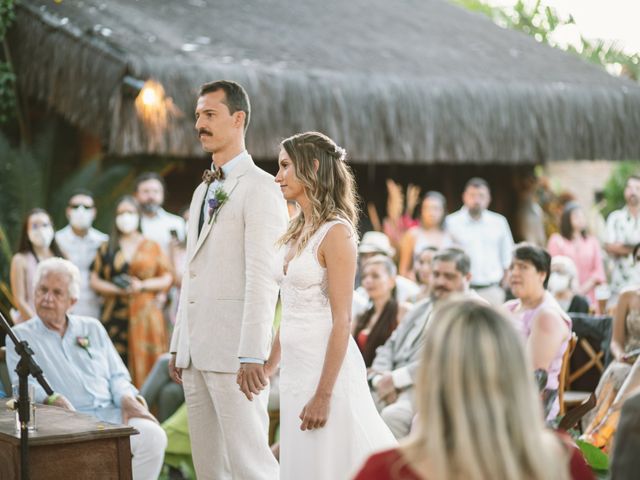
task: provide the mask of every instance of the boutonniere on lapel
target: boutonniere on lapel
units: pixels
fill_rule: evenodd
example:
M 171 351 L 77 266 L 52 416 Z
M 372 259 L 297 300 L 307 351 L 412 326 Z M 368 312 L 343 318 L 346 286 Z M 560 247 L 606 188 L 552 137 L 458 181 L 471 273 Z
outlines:
M 210 224 L 215 221 L 215 216 L 216 218 L 220 209 L 226 202 L 229 198 L 229 194 L 220 186 L 215 190 L 213 198 L 208 199 L 209 213 L 209 222 Z
M 214 222 L 222 206 L 226 203 L 237 184 L 228 194 L 220 184 L 214 192 L 214 196 L 208 200 L 209 214 L 209 219 L 208 223 L 210 224 Z M 202 181 L 209 186 L 214 180 L 223 181 L 225 178 L 222 168 L 218 168 L 214 170 L 206 169 L 203 173 Z
M 76 340 L 77 345 L 86 351 L 90 358 L 92 358 L 91 352 L 89 350 L 90 344 L 89 337 L 87 336 L 78 336 L 77 335 Z

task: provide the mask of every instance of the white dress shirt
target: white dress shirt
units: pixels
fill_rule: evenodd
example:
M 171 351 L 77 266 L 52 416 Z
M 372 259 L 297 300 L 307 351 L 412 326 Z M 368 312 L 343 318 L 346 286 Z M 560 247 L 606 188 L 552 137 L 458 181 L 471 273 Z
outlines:
M 80 293 L 78 301 L 71 310 L 72 314 L 89 316 L 95 318 L 100 318 L 100 311 L 102 303 L 101 299 L 89 286 L 90 269 L 99 247 L 109 239 L 107 235 L 91 227 L 84 237 L 76 235 L 71 226 L 68 225 L 55 234 L 56 241 L 68 260 L 69 260 L 80 269 Z
M 488 286 L 498 284 L 502 279 L 505 271 L 510 265 L 514 243 L 508 223 L 504 216 L 488 210 L 484 210 L 478 219 L 474 219 L 469 213 L 467 208 L 464 207 L 446 217 L 446 228 L 453 237 L 456 244 L 460 246 L 469 256 L 471 261 L 472 286 Z
M 213 198 L 217 189 L 222 185 L 223 180 L 221 181 L 216 179 L 209 185 L 203 206 L 203 210 L 205 222 L 209 220 L 209 200 Z M 234 168 L 240 163 L 242 158 L 249 156 L 248 152 L 245 150 L 229 161 L 221 167 L 225 178 L 227 178 Z
M 159 208 L 155 216 L 151 217 L 144 215 L 141 218 L 141 226 L 142 232 L 145 237 L 158 243 L 166 255 L 170 255 L 169 247 L 172 239 L 171 232 L 173 229 L 177 234 L 178 241 L 184 241 L 186 229 L 184 219 L 180 216 L 169 213 L 162 208 Z

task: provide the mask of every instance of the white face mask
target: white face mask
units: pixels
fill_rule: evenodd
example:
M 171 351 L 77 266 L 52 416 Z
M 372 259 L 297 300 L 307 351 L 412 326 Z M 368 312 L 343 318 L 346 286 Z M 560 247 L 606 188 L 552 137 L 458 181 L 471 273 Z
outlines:
M 52 227 L 49 225 L 34 229 L 33 229 L 28 232 L 28 236 L 30 241 L 35 247 L 40 248 L 48 248 L 51 244 L 53 240 L 54 236 L 54 232 Z
M 564 291 L 570 288 L 571 277 L 565 274 L 556 272 L 551 272 L 548 283 L 548 290 L 552 293 L 556 293 Z
M 139 218 L 138 214 L 126 212 L 125 213 L 119 214 L 116 218 L 116 225 L 120 232 L 124 234 L 128 234 L 138 229 L 139 222 Z
M 95 216 L 93 209 L 87 209 L 82 206 L 77 208 L 72 209 L 70 213 L 69 220 L 71 226 L 79 230 L 85 230 L 91 227 L 93 221 Z

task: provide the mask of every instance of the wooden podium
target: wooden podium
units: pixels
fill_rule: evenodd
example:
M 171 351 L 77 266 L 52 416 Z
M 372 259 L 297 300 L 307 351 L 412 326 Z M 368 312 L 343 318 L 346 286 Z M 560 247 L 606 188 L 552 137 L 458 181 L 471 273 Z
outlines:
M 29 434 L 29 463 L 30 479 L 35 480 L 118 479 L 130 480 L 132 476 L 130 443 L 129 436 L 138 432 L 133 428 L 123 425 L 116 425 L 103 422 L 94 417 L 55 407 L 37 404 L 36 409 L 36 417 L 37 431 Z M 15 412 L 5 406 L 6 399 L 1 399 L 0 404 L 0 479 L 20 479 L 20 433 L 15 431 Z

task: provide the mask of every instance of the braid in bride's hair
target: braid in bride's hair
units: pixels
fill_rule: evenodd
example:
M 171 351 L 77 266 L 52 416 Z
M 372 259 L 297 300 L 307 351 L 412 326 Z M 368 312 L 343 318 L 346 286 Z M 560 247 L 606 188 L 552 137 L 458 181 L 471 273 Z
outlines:
M 349 222 L 355 235 L 358 214 L 357 203 L 353 173 L 345 161 L 346 151 L 324 134 L 317 132 L 307 132 L 292 136 L 283 141 L 281 145 L 291 159 L 294 167 L 295 174 L 304 187 L 307 196 L 311 205 L 311 227 L 300 240 L 298 247 L 298 254 L 304 247 L 310 238 L 323 223 L 339 218 Z M 298 238 L 301 234 L 306 220 L 302 212 L 291 221 L 287 231 L 277 242 L 281 245 Z M 314 164 L 314 160 L 318 161 L 317 172 Z

